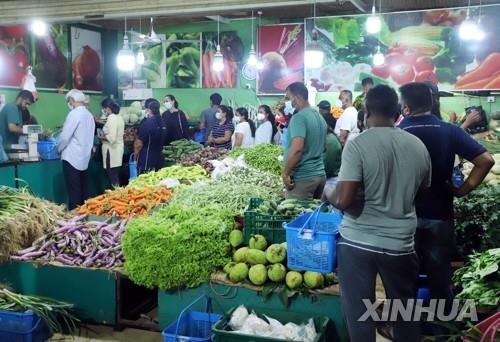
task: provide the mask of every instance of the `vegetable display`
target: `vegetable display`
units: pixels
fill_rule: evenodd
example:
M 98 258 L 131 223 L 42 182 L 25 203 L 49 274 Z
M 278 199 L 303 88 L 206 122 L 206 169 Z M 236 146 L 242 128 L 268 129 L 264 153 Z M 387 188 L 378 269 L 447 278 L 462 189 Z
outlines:
M 216 181 L 184 188 L 177 190 L 176 194 L 171 203 L 183 205 L 196 208 L 201 208 L 209 206 L 217 206 L 221 208 L 225 208 L 231 211 L 233 215 L 242 215 L 248 203 L 248 199 L 252 197 L 257 197 L 270 200 L 275 200 L 280 198 L 280 194 L 270 192 L 268 188 L 251 184 L 228 183 Z
M 66 265 L 75 266 L 91 267 L 112 269 L 121 267 L 123 264 L 123 259 L 120 240 L 127 224 L 127 220 L 119 221 L 114 223 L 89 221 L 87 223 L 82 216 L 78 216 L 69 221 L 58 221 L 59 224 L 54 231 L 36 240 L 31 247 L 22 250 L 18 252 L 18 256 L 10 257 L 14 260 L 36 260 L 44 263 L 59 262 Z
M 186 156 L 181 160 L 179 162 L 180 165 L 187 166 L 201 165 L 206 171 L 210 172 L 214 170 L 214 167 L 210 161 L 215 160 L 221 160 L 225 158 L 229 151 L 217 149 L 212 147 L 206 147 L 192 154 Z
M 162 180 L 169 179 L 176 179 L 185 184 L 191 184 L 195 182 L 207 179 L 208 174 L 200 165 L 190 166 L 186 166 L 174 165 L 174 166 L 163 168 L 158 171 L 149 172 L 140 175 L 135 179 L 129 183 L 128 187 L 146 187 L 157 186 Z
M 3 310 L 17 312 L 23 312 L 29 310 L 33 311 L 37 315 L 44 321 L 49 329 L 52 333 L 57 332 L 74 332 L 76 329 L 76 324 L 81 321 L 70 313 L 74 305 L 67 303 L 44 297 L 22 295 L 14 293 L 5 288 L 2 289 L 0 289 L 0 310 Z
M 144 187 L 139 189 L 134 187 L 118 188 L 114 190 L 108 190 L 102 195 L 89 199 L 75 211 L 79 214 L 85 214 L 99 216 L 117 216 L 123 218 L 135 216 L 140 216 L 145 214 L 153 208 L 169 201 L 172 197 L 174 193 L 163 187 Z
M 218 179 L 219 182 L 233 184 L 246 184 L 253 185 L 265 188 L 268 188 L 269 192 L 280 195 L 283 192 L 284 188 L 281 177 L 271 173 L 243 167 L 234 167 L 224 174 Z
M 275 215 L 281 215 L 285 216 L 294 217 L 299 215 L 305 212 L 312 212 L 316 209 L 321 205 L 321 201 L 319 200 L 312 201 L 310 204 L 306 204 L 304 201 L 300 201 L 295 199 L 289 199 L 281 202 L 269 201 L 265 201 L 259 206 L 255 210 L 257 213 Z
M 283 155 L 283 150 L 281 146 L 274 145 L 270 144 L 261 144 L 256 146 L 248 148 L 241 148 L 233 150 L 230 154 L 231 157 L 236 158 L 240 156 L 240 155 L 244 155 L 244 159 L 247 164 L 251 167 L 258 170 L 265 171 L 272 173 L 276 175 L 281 175 L 283 166 L 283 164 L 279 157 Z
M 207 207 L 194 209 L 190 207 L 172 204 L 161 208 L 150 216 L 132 219 L 128 225 L 122 238 L 123 252 L 125 259 L 125 269 L 131 280 L 140 285 L 151 287 L 157 286 L 164 290 L 188 287 L 195 287 L 210 280 L 211 273 L 217 269 L 222 267 L 230 260 L 229 256 L 230 246 L 228 240 L 228 235 L 234 225 L 233 212 L 219 207 Z
M 461 288 L 461 292 L 455 297 L 462 300 L 471 299 L 480 307 L 497 311 L 500 309 L 500 248 L 488 250 L 480 254 L 475 254 L 469 257 L 469 261 L 466 266 L 456 271 L 453 276 L 454 283 Z
M 192 154 L 202 149 L 203 147 L 202 145 L 193 141 L 182 139 L 180 140 L 171 142 L 168 146 L 164 147 L 163 152 L 164 157 L 168 161 L 172 161 L 176 162 L 191 154 Z
M 493 155 L 495 160 L 495 164 L 485 178 L 483 182 L 484 182 L 491 186 L 495 186 L 500 185 L 500 153 L 498 153 Z M 465 177 L 468 177 L 473 168 L 473 164 L 469 162 L 465 162 L 463 166 L 463 173 Z
M 500 246 L 500 186 L 483 186 L 464 197 L 455 199 L 455 227 L 456 243 L 459 255 L 464 257 L 475 252 L 480 252 Z
M 66 218 L 68 215 L 62 206 L 55 205 L 54 203 L 36 197 L 31 194 L 27 188 L 17 189 L 6 187 L 0 187 L 0 261 L 4 261 L 21 249 L 30 246 L 37 239 L 46 233 L 51 232 L 57 221 Z

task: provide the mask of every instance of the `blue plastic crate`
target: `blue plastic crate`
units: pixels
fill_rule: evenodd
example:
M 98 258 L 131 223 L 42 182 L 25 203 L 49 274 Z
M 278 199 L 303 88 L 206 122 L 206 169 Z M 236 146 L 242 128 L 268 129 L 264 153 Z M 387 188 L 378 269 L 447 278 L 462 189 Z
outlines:
M 164 342 L 176 342 L 180 341 L 185 342 L 193 341 L 198 342 L 208 342 L 212 341 L 212 325 L 213 325 L 222 318 L 222 315 L 203 312 L 187 312 L 180 316 L 178 320 L 177 320 L 162 331 Z
M 287 251 L 287 262 L 288 268 L 303 271 L 311 271 L 323 273 L 328 273 L 333 272 L 336 266 L 336 244 L 339 227 L 342 221 L 343 216 L 340 211 L 333 210 L 327 213 L 321 213 L 322 206 L 312 213 L 304 213 L 296 219 L 288 223 L 283 223 L 283 227 L 286 231 Z
M 0 341 L 5 342 L 42 342 L 51 337 L 51 333 L 45 323 L 41 318 L 31 311 L 27 311 L 23 313 L 19 312 L 4 311 L 0 311 Z
M 54 140 L 50 141 L 39 141 L 37 144 L 37 149 L 41 159 L 46 160 L 56 160 L 60 159 L 60 154 L 58 153 L 57 146 L 57 142 Z

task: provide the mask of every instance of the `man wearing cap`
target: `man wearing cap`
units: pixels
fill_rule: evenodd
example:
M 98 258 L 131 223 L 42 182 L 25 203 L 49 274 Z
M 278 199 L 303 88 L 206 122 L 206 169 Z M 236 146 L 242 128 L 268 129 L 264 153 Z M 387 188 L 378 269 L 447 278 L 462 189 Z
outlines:
M 87 196 L 87 187 L 88 179 L 87 171 L 93 145 L 95 127 L 95 123 L 92 115 L 87 109 L 85 105 L 86 97 L 82 91 L 74 89 L 67 93 L 66 99 L 70 112 L 65 121 L 58 146 L 58 149 L 61 154 L 61 158 L 63 165 L 63 172 L 67 188 L 69 199 L 68 209 L 71 210 L 84 203 Z
M 319 111 L 321 115 L 322 115 L 327 124 L 329 129 L 333 130 L 335 129 L 336 121 L 331 112 L 331 105 L 329 101 L 323 100 L 318 104 Z

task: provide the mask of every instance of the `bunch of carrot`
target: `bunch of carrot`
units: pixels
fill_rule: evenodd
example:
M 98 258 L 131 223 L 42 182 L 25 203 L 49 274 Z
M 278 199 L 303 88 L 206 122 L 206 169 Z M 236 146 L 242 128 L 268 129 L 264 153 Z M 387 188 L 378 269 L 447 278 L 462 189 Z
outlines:
M 83 214 L 99 216 L 111 216 L 115 215 L 121 218 L 125 218 L 144 215 L 153 208 L 163 203 L 169 202 L 173 195 L 173 192 L 164 187 L 145 187 L 140 189 L 134 188 L 118 188 L 114 190 L 109 190 L 104 194 L 87 200 L 83 205 L 76 209 L 77 214 Z
M 336 107 L 332 107 L 330 112 L 332 115 L 334 119 L 338 119 L 342 115 L 344 110 L 342 108 Z
M 500 89 L 500 53 L 496 52 L 486 57 L 477 68 L 463 75 L 455 84 L 455 89 L 465 89 L 478 90 L 487 89 L 491 90 Z

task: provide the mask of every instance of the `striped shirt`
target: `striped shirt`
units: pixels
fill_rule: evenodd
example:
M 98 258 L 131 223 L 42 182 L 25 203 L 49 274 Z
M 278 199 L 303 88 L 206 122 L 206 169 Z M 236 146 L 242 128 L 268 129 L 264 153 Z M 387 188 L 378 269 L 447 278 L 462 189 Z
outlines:
M 230 122 L 229 122 L 222 125 L 220 123 L 216 123 L 212 128 L 212 129 L 211 133 L 213 138 L 220 138 L 225 136 L 225 132 L 227 131 L 231 131 L 231 137 L 234 131 L 234 127 L 232 123 Z M 225 149 L 230 150 L 232 146 L 231 139 L 229 139 L 229 141 L 225 143 L 221 144 L 214 144 L 214 147 L 220 149 Z

